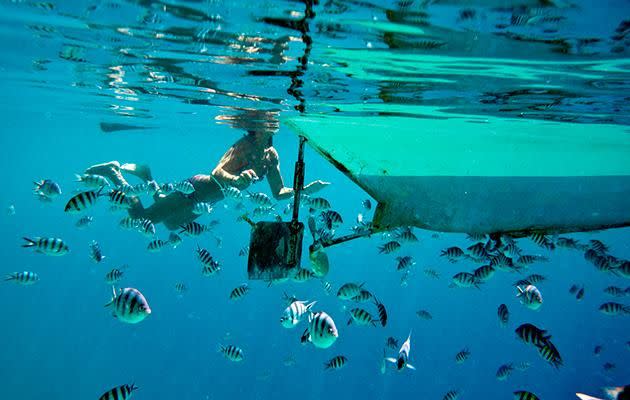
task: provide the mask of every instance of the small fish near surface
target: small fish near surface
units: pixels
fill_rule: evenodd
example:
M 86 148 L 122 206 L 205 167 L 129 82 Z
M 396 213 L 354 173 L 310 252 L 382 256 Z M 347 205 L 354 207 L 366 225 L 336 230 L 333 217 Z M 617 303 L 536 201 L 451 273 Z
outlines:
M 335 370 L 340 369 L 344 367 L 348 360 L 346 356 L 340 355 L 339 355 L 334 357 L 325 363 L 324 364 L 325 370 Z
M 79 193 L 72 197 L 66 204 L 64 211 L 70 214 L 74 214 L 79 213 L 94 205 L 100 195 L 102 188 L 97 191 L 87 191 Z
M 540 398 L 534 394 L 528 391 L 520 390 L 514 392 L 514 396 L 513 399 L 516 400 L 540 400 Z
M 369 312 L 361 308 L 354 308 L 350 310 L 351 317 L 346 324 L 350 325 L 354 323 L 354 324 L 360 326 L 365 326 L 369 325 L 376 326 L 376 322 L 372 316 Z
M 55 182 L 49 179 L 45 179 L 37 182 L 33 182 L 35 186 L 33 191 L 40 196 L 44 196 L 50 199 L 53 199 L 62 194 L 60 186 Z
M 496 373 L 496 378 L 500 381 L 505 381 L 511 374 L 514 369 L 514 367 L 510 364 L 504 364 L 499 367 Z
M 462 364 L 469 358 L 471 354 L 467 347 L 456 354 L 455 359 L 457 364 Z
M 397 251 L 401 248 L 401 244 L 397 241 L 390 241 L 379 247 L 379 253 L 388 254 L 390 254 Z
M 520 302 L 528 308 L 532 310 L 538 310 L 542 306 L 543 300 L 542 296 L 540 292 L 534 285 L 529 285 L 523 288 L 521 286 L 517 286 L 518 292 L 517 297 L 520 297 Z
M 69 247 L 65 244 L 63 240 L 58 238 L 47 238 L 37 237 L 32 239 L 25 237 L 23 239 L 27 242 L 22 245 L 22 247 L 27 248 L 34 248 L 37 253 L 43 254 L 51 256 L 63 256 L 69 252 Z
M 411 344 L 410 345 L 411 335 L 411 331 L 408 337 L 402 345 L 399 351 L 398 358 L 387 358 L 387 361 L 396 364 L 397 370 L 400 371 L 404 370 L 406 368 L 410 369 L 415 370 L 414 366 L 408 363 L 410 354 L 410 350 Z
M 233 362 L 239 362 L 243 361 L 244 357 L 244 352 L 240 347 L 233 345 L 229 345 L 225 346 L 221 345 L 219 347 L 219 352 L 223 354 L 225 358 Z
M 110 185 L 108 180 L 104 177 L 100 175 L 91 174 L 87 174 L 81 175 L 75 174 L 76 178 L 76 182 L 79 182 L 83 184 L 87 187 L 93 189 L 102 188 Z
M 508 308 L 505 304 L 501 304 L 498 308 L 497 313 L 500 324 L 503 327 L 507 326 L 509 319 L 509 312 Z
M 248 293 L 250 289 L 248 285 L 246 283 L 235 288 L 230 292 L 229 299 L 232 300 L 237 300 L 242 298 Z
M 112 307 L 112 315 L 123 323 L 136 324 L 142 321 L 151 314 L 151 309 L 144 295 L 138 290 L 134 288 L 127 288 L 119 289 L 118 294 L 113 287 L 112 289 L 113 293 L 112 300 L 104 306 L 107 307 Z
M 334 344 L 338 337 L 338 331 L 333 319 L 326 312 L 320 311 L 322 312 L 311 313 L 309 316 L 309 324 L 302 336 L 301 341 L 303 343 L 310 342 L 316 347 L 322 349 L 328 348 Z
M 99 400 L 130 400 L 134 391 L 139 388 L 133 384 L 126 384 L 124 385 L 118 386 L 111 389 L 102 394 L 99 398 Z
M 95 263 L 99 263 L 103 261 L 105 257 L 102 252 L 100 245 L 94 240 L 90 243 L 89 247 L 90 249 L 90 257 Z
M 89 226 L 93 221 L 93 217 L 91 216 L 83 216 L 78 220 L 76 221 L 75 226 L 80 229 L 83 229 Z
M 181 228 L 180 232 L 180 234 L 184 233 L 189 236 L 194 237 L 199 236 L 205 232 L 209 231 L 209 228 L 205 225 L 200 224 L 194 221 L 193 221 L 179 227 Z
M 361 293 L 362 288 L 365 284 L 347 283 L 340 287 L 337 293 L 337 297 L 342 300 L 350 300 L 357 296 Z
M 443 396 L 442 400 L 455 400 L 459 399 L 459 391 L 457 390 L 450 390 Z
M 160 239 L 157 239 L 152 241 L 147 245 L 147 249 L 148 251 L 153 253 L 158 252 L 164 248 L 166 245 L 168 243 Z
M 40 278 L 37 273 L 29 271 L 24 271 L 20 272 L 16 272 L 9 274 L 5 275 L 4 281 L 14 282 L 20 285 L 25 286 L 29 286 L 34 284 L 38 282 Z
M 124 275 L 124 271 L 122 270 L 126 267 L 122 267 L 121 269 L 114 268 L 105 275 L 105 283 L 111 285 L 113 285 L 117 283 L 122 279 Z
M 291 303 L 284 311 L 280 319 L 281 325 L 285 328 L 294 328 L 302 320 L 303 316 L 309 313 L 311 309 L 317 302 L 312 302 L 307 304 L 307 301 L 300 301 L 296 300 Z
M 380 322 L 382 327 L 386 327 L 388 319 L 388 315 L 384 304 L 379 301 L 378 299 L 374 298 L 374 302 L 377 308 L 379 319 Z

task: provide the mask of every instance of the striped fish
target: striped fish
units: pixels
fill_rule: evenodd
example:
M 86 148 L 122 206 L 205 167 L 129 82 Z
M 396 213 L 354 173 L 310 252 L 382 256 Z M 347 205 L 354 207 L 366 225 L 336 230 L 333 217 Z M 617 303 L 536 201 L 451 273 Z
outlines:
M 379 253 L 385 254 L 389 254 L 399 250 L 401 248 L 401 244 L 399 242 L 395 241 L 390 241 L 379 247 Z
M 20 272 L 15 272 L 11 274 L 6 275 L 3 281 L 12 281 L 20 285 L 26 286 L 34 284 L 39 281 L 39 277 L 37 273 L 32 272 L 28 271 L 24 271 Z
M 203 266 L 211 265 L 214 259 L 213 258 L 209 251 L 203 248 L 202 248 L 198 245 L 196 250 L 198 259 Z
M 400 229 L 395 233 L 394 238 L 402 242 L 418 242 L 419 240 L 415 234 L 413 232 L 411 227 L 404 227 Z
M 202 275 L 208 277 L 213 275 L 219 272 L 221 268 L 219 262 L 215 260 L 212 260 L 209 264 L 205 265 L 202 266 Z
M 432 319 L 432 315 L 426 310 L 418 310 L 416 313 L 419 318 L 426 320 L 430 320 Z
M 119 224 L 120 227 L 127 230 L 138 229 L 139 225 L 141 224 L 142 220 L 127 216 L 123 218 L 122 218 Z
M 232 300 L 237 300 L 241 298 L 247 294 L 250 290 L 248 285 L 246 283 L 235 288 L 230 292 L 229 299 Z
M 538 347 L 538 351 L 542 358 L 549 362 L 553 367 L 558 368 L 563 364 L 562 359 L 559 352 L 550 340 L 547 340 L 544 344 Z
M 174 185 L 174 189 L 179 192 L 185 195 L 187 195 L 191 194 L 195 192 L 195 189 L 191 182 L 185 180 L 180 182 L 179 182 Z
M 519 390 L 514 392 L 513 391 L 514 395 L 513 399 L 516 400 L 540 400 L 539 397 L 532 393 L 528 391 Z
M 303 283 L 315 278 L 315 274 L 311 271 L 307 269 L 303 268 L 299 268 L 297 272 L 295 274 L 292 279 L 295 282 L 299 283 Z
M 224 196 L 227 199 L 238 201 L 242 200 L 242 195 L 241 191 L 237 188 L 233 186 L 228 186 L 226 187 L 222 187 L 221 189 Z
M 456 286 L 464 288 L 474 287 L 479 288 L 479 284 L 481 283 L 473 274 L 465 272 L 461 272 L 456 274 L 452 277 L 452 281 Z
M 64 211 L 68 213 L 73 214 L 81 212 L 95 204 L 97 200 L 100 195 L 102 188 L 97 191 L 87 191 L 79 193 L 71 198 L 67 203 L 65 207 Z
M 243 350 L 239 347 L 232 345 L 226 345 L 228 346 L 219 345 L 219 350 L 224 356 L 227 359 L 234 362 L 241 362 L 244 358 L 244 354 Z
M 547 257 L 539 255 L 522 255 L 516 260 L 515 264 L 524 267 L 526 267 L 537 262 L 546 262 L 550 260 Z
M 332 370 L 339 369 L 343 368 L 348 360 L 345 356 L 341 355 L 339 355 L 334 357 L 325 363 L 324 362 L 325 370 L 329 370 L 330 369 Z
M 27 248 L 33 247 L 37 253 L 39 253 L 51 256 L 61 256 L 67 254 L 69 251 L 69 247 L 65 244 L 63 240 L 58 238 L 45 238 L 37 237 L 32 239 L 25 237 L 23 239 L 27 242 L 22 245 L 22 247 Z
M 322 286 L 326 295 L 330 295 L 330 294 L 332 291 L 333 290 L 332 285 L 330 282 L 322 280 Z
M 114 268 L 105 275 L 105 282 L 110 285 L 112 285 L 119 282 L 123 278 L 124 274 L 122 270 Z
M 132 205 L 131 198 L 126 195 L 123 191 L 117 189 L 113 189 L 108 193 L 109 200 L 112 205 L 113 209 L 129 209 Z
M 81 175 L 75 174 L 76 177 L 76 181 L 81 183 L 90 188 L 95 189 L 104 187 L 109 185 L 108 180 L 104 177 L 100 175 L 88 174 Z
M 194 221 L 192 221 L 188 223 L 180 226 L 181 230 L 179 233 L 184 233 L 189 236 L 195 237 L 200 235 L 209 230 L 207 226 L 198 223 Z
M 527 344 L 531 344 L 535 346 L 541 346 L 549 340 L 551 336 L 547 334 L 547 331 L 540 329 L 534 325 L 529 323 L 524 323 L 518 327 L 515 331 L 517 335 L 523 342 Z
M 410 347 L 411 331 L 408 337 L 402 345 L 399 351 L 398 357 L 397 359 L 391 358 L 387 358 L 387 361 L 391 362 L 396 364 L 398 372 L 407 368 L 415 370 L 414 366 L 408 363 L 409 359 L 410 351 Z
M 303 316 L 310 312 L 311 308 L 317 303 L 313 302 L 307 304 L 306 305 L 307 301 L 296 301 L 298 300 L 292 302 L 284 311 L 280 319 L 281 325 L 285 328 L 293 328 L 302 320 Z
M 494 275 L 496 271 L 491 265 L 484 265 L 474 270 L 473 276 L 480 282 L 486 282 L 491 279 Z
M 359 294 L 351 299 L 351 300 L 355 302 L 362 303 L 370 301 L 373 297 L 372 293 L 367 290 L 362 289 Z
M 517 286 L 518 293 L 517 295 L 520 299 L 521 304 L 525 305 L 528 309 L 537 310 L 542 306 L 543 300 L 542 296 L 539 290 L 535 286 L 531 285 L 527 285 L 526 287 Z
M 350 310 L 351 319 L 350 317 L 347 324 L 350 325 L 354 322 L 356 324 L 360 326 L 364 326 L 369 325 L 376 326 L 376 322 L 373 318 L 371 314 L 367 311 L 361 308 L 354 308 Z
M 496 376 L 498 380 L 503 381 L 507 380 L 507 379 L 510 375 L 514 369 L 512 365 L 513 364 L 504 364 L 499 367 L 496 373 Z
M 409 268 L 414 265 L 415 265 L 415 262 L 412 256 L 404 256 L 400 257 L 396 257 L 397 264 L 396 268 L 398 272 Z
M 147 245 L 147 250 L 150 252 L 157 252 L 163 249 L 163 247 L 168 243 L 160 239 L 157 239 L 152 241 Z
M 332 208 L 330 203 L 327 199 L 320 197 L 304 197 L 304 204 L 309 207 L 311 212 L 320 211 L 324 211 Z
M 138 231 L 142 233 L 143 235 L 147 237 L 151 237 L 155 236 L 156 230 L 155 226 L 151 220 L 147 219 L 141 219 L 138 223 L 137 227 Z
M 456 354 L 455 359 L 457 364 L 462 364 L 469 358 L 471 353 L 470 352 L 467 347 Z
M 143 321 L 147 316 L 151 314 L 151 310 L 147 301 L 140 291 L 134 288 L 127 288 L 119 289 L 118 294 L 112 286 L 113 296 L 111 301 L 104 306 L 107 307 L 112 306 L 112 315 L 122 322 L 133 324 Z
M 385 306 L 379 300 L 375 298 L 375 304 L 377 308 L 379 317 L 379 321 L 384 328 L 387 324 L 388 319 L 388 315 Z
M 439 279 L 440 276 L 438 272 L 433 269 L 429 268 L 422 271 L 429 277 L 435 279 Z
M 464 252 L 461 248 L 457 247 L 449 247 L 449 248 L 442 250 L 440 257 L 445 257 L 452 263 L 456 262 L 466 255 L 465 254 Z
M 509 321 L 509 312 L 508 308 L 505 304 L 501 304 L 498 308 L 497 313 L 501 327 L 506 327 Z
M 55 182 L 49 179 L 45 179 L 37 182 L 33 182 L 35 186 L 34 190 L 37 194 L 42 195 L 46 197 L 51 199 L 56 197 L 62 193 L 60 186 Z
M 239 254 L 238 255 L 242 257 L 243 256 L 247 256 L 249 253 L 250 248 L 249 245 L 247 245 L 245 246 L 239 250 Z
M 328 230 L 332 230 L 337 228 L 343 224 L 343 219 L 341 215 L 337 211 L 331 210 L 322 211 L 321 218 L 324 225 Z
M 361 291 L 364 284 L 359 285 L 355 283 L 346 283 L 340 287 L 337 293 L 337 297 L 342 300 L 350 300 L 355 297 L 359 295 Z
M 197 215 L 210 214 L 213 210 L 213 209 L 210 203 L 204 202 L 198 202 L 193 205 L 193 211 L 192 209 L 193 214 Z
M 456 390 L 450 390 L 443 396 L 443 400 L 457 400 L 459 397 L 459 392 Z
M 80 229 L 82 229 L 88 227 L 93 221 L 93 217 L 89 216 L 83 216 L 78 220 L 76 221 L 75 226 Z
M 248 196 L 247 194 L 248 199 L 258 206 L 263 207 L 270 207 L 274 204 L 273 203 L 269 196 L 264 193 L 261 192 L 253 193 L 248 192 Z
M 469 257 L 474 260 L 478 260 L 481 261 L 486 260 L 490 258 L 490 255 L 486 249 L 486 245 L 483 243 L 477 243 L 467 248 L 468 253 L 468 257 Z
M 619 303 L 613 302 L 606 302 L 599 307 L 599 311 L 607 315 L 612 316 L 630 314 L 630 307 Z
M 606 288 L 605 287 L 604 292 L 607 294 L 616 297 L 623 297 L 626 295 L 626 291 L 624 289 L 614 286 L 610 286 Z
M 529 236 L 532 241 L 541 247 L 542 247 L 550 251 L 555 249 L 555 245 L 554 244 L 547 236 L 541 233 L 534 233 Z
M 103 254 L 99 244 L 94 240 L 90 243 L 89 247 L 90 249 L 90 257 L 94 262 L 98 263 L 102 262 L 105 257 Z
M 181 294 L 185 293 L 188 289 L 186 285 L 183 283 L 179 282 L 175 284 L 175 291 L 180 294 Z
M 338 337 L 338 332 L 333 319 L 327 313 L 323 312 L 311 313 L 309 316 L 309 325 L 302 337 L 302 341 L 312 343 L 315 347 L 323 349 L 332 346 Z
M 598 240 L 590 240 L 588 245 L 590 249 L 591 249 L 595 251 L 600 254 L 607 253 L 609 250 L 608 246 L 602 242 Z
M 126 384 L 125 385 L 119 386 L 111 389 L 102 394 L 99 398 L 99 400 L 127 400 L 131 399 L 133 392 L 139 388 L 133 384 L 130 385 Z

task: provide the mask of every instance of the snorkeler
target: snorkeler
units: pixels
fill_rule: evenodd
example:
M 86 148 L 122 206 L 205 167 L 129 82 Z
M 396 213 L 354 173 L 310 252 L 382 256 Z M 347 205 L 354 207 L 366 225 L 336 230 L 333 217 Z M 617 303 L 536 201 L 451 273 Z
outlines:
M 157 191 L 154 197 L 155 203 L 145 209 L 138 198 L 134 197 L 129 213 L 132 218 L 150 219 L 154 224 L 163 223 L 170 230 L 174 230 L 198 217 L 193 211 L 194 203 L 199 202 L 216 203 L 224 198 L 223 189 L 230 186 L 243 190 L 266 176 L 274 198 L 280 200 L 293 197 L 293 189 L 285 186 L 279 167 L 279 156 L 272 142 L 274 132 L 266 129 L 251 130 L 228 149 L 210 175 L 198 174 L 188 179 L 195 189 L 193 196 L 188 196 L 176 191 L 166 195 Z M 158 186 L 152 177 L 150 167 L 136 164 L 121 164 L 115 161 L 89 167 L 84 173 L 105 176 L 116 186 L 126 186 L 127 183 L 121 172 L 126 172 L 135 176 L 146 182 L 157 190 Z M 303 190 L 304 194 L 312 194 L 330 184 L 318 180 L 304 186 Z

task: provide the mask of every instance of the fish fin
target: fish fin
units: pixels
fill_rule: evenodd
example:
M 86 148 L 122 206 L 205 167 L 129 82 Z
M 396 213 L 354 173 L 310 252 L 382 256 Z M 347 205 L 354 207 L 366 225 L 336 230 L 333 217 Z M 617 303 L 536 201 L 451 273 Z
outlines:
M 517 286 L 517 288 L 519 292 L 516 296 L 517 297 L 521 297 L 519 296 L 523 295 L 524 291 L 520 286 Z
M 351 325 L 352 323 L 352 318 L 350 318 L 347 323 L 347 325 Z
M 318 301 L 314 301 L 312 302 L 307 305 L 306 306 L 306 310 L 309 311 L 310 311 L 310 310 L 317 302 Z
M 576 393 L 576 395 L 579 399 L 584 400 L 602 400 L 602 399 L 594 397 L 584 394 L 580 393 Z
M 22 243 L 22 247 L 32 247 L 36 245 L 36 241 L 33 240 L 29 238 L 25 237 L 22 238 L 27 242 L 23 244 Z
M 16 276 L 12 274 L 7 274 L 4 279 L 4 281 L 8 281 L 15 280 L 16 278 Z
M 390 357 L 386 357 L 385 360 L 392 363 L 397 363 L 397 359 Z
M 407 363 L 406 366 L 406 368 L 408 368 L 412 370 L 416 370 L 416 368 L 412 365 Z
M 82 182 L 83 180 L 83 179 L 82 175 L 77 174 L 75 173 L 76 182 Z
M 108 306 L 112 305 L 115 300 L 117 296 L 116 291 L 114 286 L 112 286 L 112 299 L 108 303 L 104 305 L 104 307 L 108 307 Z M 115 318 L 115 315 L 114 316 Z

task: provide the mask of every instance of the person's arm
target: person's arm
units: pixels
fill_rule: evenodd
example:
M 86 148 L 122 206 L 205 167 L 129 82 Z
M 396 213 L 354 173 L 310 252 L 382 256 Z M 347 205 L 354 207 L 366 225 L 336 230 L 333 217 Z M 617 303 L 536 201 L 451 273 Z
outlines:
M 268 170 L 267 177 L 273 197 L 278 200 L 281 200 L 289 198 L 293 195 L 293 189 L 285 186 L 280 170 L 279 163 L 279 156 L 276 150 L 273 147 L 266 150 L 266 156 L 268 163 Z M 317 180 L 303 187 L 303 193 L 308 194 L 312 194 L 320 190 L 329 184 L 328 182 L 324 182 L 320 180 Z
M 240 188 L 246 187 L 254 180 L 258 179 L 256 173 L 250 169 L 244 171 L 239 175 L 234 175 L 228 172 L 224 167 L 236 157 L 237 150 L 234 145 L 230 148 L 223 156 L 216 167 L 212 172 L 212 176 L 221 182 Z

